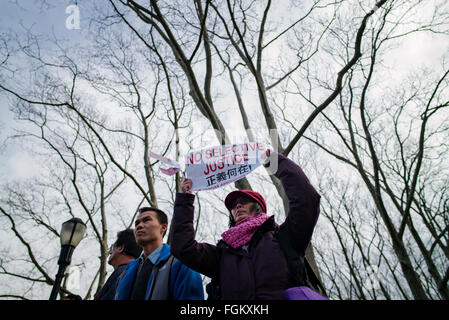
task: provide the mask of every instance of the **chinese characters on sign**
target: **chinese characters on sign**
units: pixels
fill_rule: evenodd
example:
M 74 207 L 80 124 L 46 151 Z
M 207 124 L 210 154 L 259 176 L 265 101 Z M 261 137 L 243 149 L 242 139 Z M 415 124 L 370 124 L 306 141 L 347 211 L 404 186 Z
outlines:
M 234 168 L 230 169 L 226 172 L 219 172 L 215 175 L 211 175 L 206 178 L 208 187 L 227 180 L 231 179 L 236 180 L 232 178 L 239 175 L 241 177 L 245 175 L 245 173 L 248 173 L 252 171 L 251 169 L 251 165 L 248 165 L 244 164 L 246 165 L 240 165 L 238 168 Z

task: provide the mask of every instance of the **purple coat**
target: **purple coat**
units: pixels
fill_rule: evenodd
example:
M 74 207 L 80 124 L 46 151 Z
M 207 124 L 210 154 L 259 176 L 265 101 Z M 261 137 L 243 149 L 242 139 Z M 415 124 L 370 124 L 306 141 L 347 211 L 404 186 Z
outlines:
M 194 195 L 185 193 L 177 193 L 176 197 L 171 229 L 171 253 L 187 266 L 208 277 L 219 279 L 223 300 L 270 300 L 285 299 L 282 292 L 295 285 L 289 272 L 288 265 L 275 234 L 276 228 L 286 228 L 292 244 L 297 251 L 303 256 L 312 236 L 319 214 L 319 204 L 320 196 L 312 186 L 300 167 L 283 155 L 278 154 L 278 168 L 276 175 L 281 181 L 289 201 L 289 211 L 288 216 L 282 225 L 278 226 L 272 216 L 260 226 L 250 241 L 247 251 L 242 248 L 234 249 L 221 240 L 215 245 L 195 242 L 193 225 L 194 209 Z

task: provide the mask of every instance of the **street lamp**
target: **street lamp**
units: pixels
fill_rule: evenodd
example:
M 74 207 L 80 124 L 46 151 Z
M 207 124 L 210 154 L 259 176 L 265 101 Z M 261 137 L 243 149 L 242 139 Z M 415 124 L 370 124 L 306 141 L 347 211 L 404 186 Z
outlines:
M 77 218 L 72 218 L 62 224 L 60 236 L 61 244 L 61 249 L 60 256 L 58 262 L 59 267 L 53 287 L 49 300 L 55 300 L 61 284 L 61 282 L 64 276 L 66 267 L 71 264 L 71 259 L 73 252 L 75 248 L 83 238 L 86 228 L 86 226 L 81 219 Z

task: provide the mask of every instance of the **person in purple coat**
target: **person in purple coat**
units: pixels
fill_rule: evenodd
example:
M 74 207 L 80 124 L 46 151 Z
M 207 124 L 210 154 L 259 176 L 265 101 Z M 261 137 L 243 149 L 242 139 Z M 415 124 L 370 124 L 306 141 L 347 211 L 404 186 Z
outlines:
M 289 211 L 286 219 L 280 226 L 275 223 L 273 215 L 269 216 L 264 197 L 258 193 L 250 190 L 239 190 L 229 193 L 225 199 L 225 205 L 229 212 L 229 229 L 222 234 L 222 239 L 215 245 L 195 241 L 193 224 L 195 196 L 191 193 L 192 183 L 191 179 L 184 179 L 181 185 L 181 192 L 176 194 L 171 233 L 171 246 L 172 254 L 188 267 L 213 279 L 214 295 L 220 300 L 274 300 L 285 299 L 284 291 L 297 285 L 290 271 L 285 257 L 281 249 L 277 235 L 280 231 L 287 235 L 291 245 L 303 259 L 319 215 L 320 196 L 310 183 L 301 168 L 282 154 L 268 150 L 264 167 L 271 167 L 270 162 L 277 161 L 276 177 L 280 179 L 289 202 Z

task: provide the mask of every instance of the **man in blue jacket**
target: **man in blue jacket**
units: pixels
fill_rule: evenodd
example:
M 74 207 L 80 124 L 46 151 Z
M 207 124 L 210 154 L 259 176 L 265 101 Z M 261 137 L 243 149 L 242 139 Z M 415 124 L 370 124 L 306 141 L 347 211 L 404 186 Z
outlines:
M 143 248 L 143 252 L 139 258 L 129 262 L 125 271 L 117 282 L 115 300 L 204 300 L 204 295 L 202 283 L 200 274 L 183 265 L 180 261 L 173 257 L 170 252 L 170 246 L 166 244 L 162 240 L 168 228 L 168 222 L 167 215 L 159 209 L 150 207 L 144 207 L 139 210 L 139 214 L 135 222 L 134 235 L 137 243 Z

